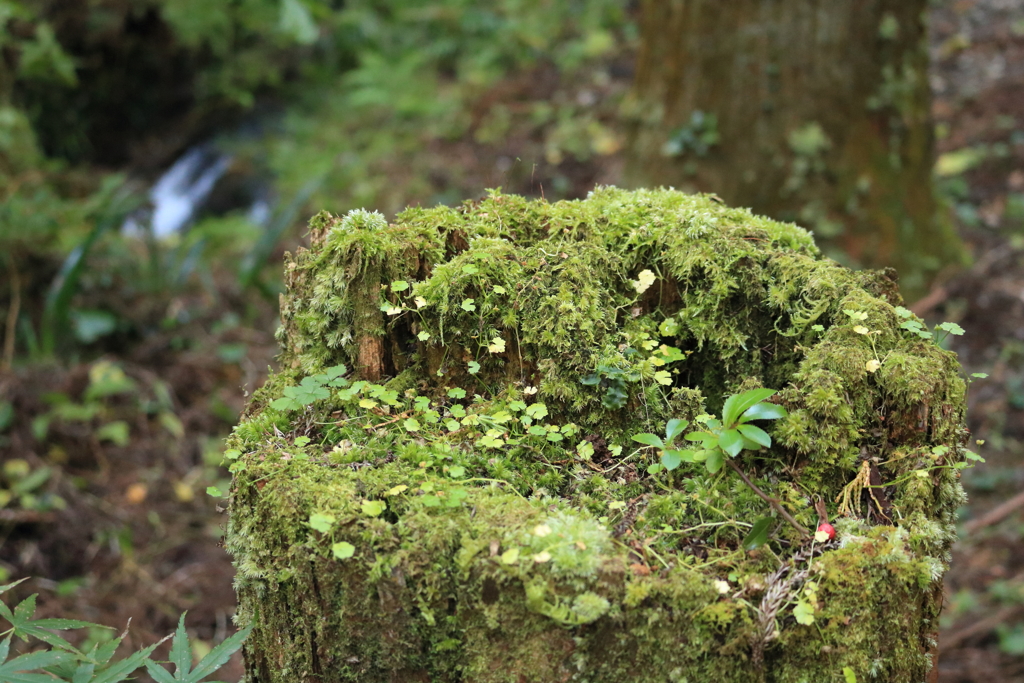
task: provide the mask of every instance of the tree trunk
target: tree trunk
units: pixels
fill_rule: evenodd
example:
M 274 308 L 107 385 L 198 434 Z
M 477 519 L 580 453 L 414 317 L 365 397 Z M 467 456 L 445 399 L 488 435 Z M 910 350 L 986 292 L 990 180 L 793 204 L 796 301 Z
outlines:
M 633 185 L 665 185 L 717 194 L 728 203 L 810 228 L 828 254 L 867 267 L 895 266 L 901 273 L 903 290 L 910 300 L 922 293 L 939 270 L 962 259 L 958 240 L 934 195 L 931 179 L 933 140 L 929 111 L 926 39 L 926 0 L 645 0 L 642 5 L 641 40 L 632 106 L 636 120 L 626 178 Z
M 965 502 L 957 477 L 965 463 L 964 386 L 956 356 L 904 327 L 893 282 L 880 273 L 855 273 L 821 256 L 807 232 L 682 192 L 597 189 L 585 201 L 549 203 L 500 194 L 457 208 L 411 209 L 387 224 L 377 215 L 356 211 L 341 219 L 322 213 L 312 220 L 311 247 L 290 258 L 282 314 L 280 363 L 229 440 L 233 478 L 226 546 L 236 561 L 240 622 L 255 624 L 245 650 L 248 683 L 602 683 L 860 681 L 919 683 L 928 676 L 956 510 Z M 641 447 L 640 443 L 696 444 L 670 425 L 717 430 L 705 412 L 726 413 L 727 395 L 763 386 L 781 389 L 770 400 L 788 413 L 771 425 L 723 467 L 712 452 Z M 822 518 L 831 518 L 839 535 L 833 541 L 808 536 Z

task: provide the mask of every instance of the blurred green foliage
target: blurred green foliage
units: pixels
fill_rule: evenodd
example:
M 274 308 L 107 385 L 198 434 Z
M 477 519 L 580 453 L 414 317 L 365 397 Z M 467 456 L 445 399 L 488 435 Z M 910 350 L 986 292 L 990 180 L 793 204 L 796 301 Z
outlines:
M 616 135 L 589 110 L 592 102 L 529 100 L 516 107 L 478 105 L 503 78 L 550 69 L 564 79 L 613 51 L 632 30 L 620 0 L 440 0 L 426 3 L 416 0 L 96 0 L 88 3 L 0 0 L 0 255 L 0 304 L 5 311 L 2 362 L 11 364 L 15 352 L 38 358 L 64 355 L 110 336 L 144 326 L 124 304 L 140 297 L 173 294 L 198 279 L 210 291 L 217 272 L 235 270 L 236 286 L 272 296 L 276 288 L 259 274 L 278 243 L 314 206 L 340 210 L 363 204 L 394 211 L 410 202 L 452 199 L 480 189 L 456 169 L 444 168 L 444 182 L 435 179 L 444 162 L 430 153 L 431 145 L 468 137 L 481 144 L 499 143 L 516 121 L 527 123 L 550 163 L 617 150 Z M 244 128 L 256 130 L 222 140 L 239 165 L 269 176 L 280 206 L 264 229 L 237 213 L 202 220 L 187 234 L 164 241 L 122 235 L 120 224 L 146 202 L 137 184 L 127 180 L 124 171 L 165 166 L 191 142 Z

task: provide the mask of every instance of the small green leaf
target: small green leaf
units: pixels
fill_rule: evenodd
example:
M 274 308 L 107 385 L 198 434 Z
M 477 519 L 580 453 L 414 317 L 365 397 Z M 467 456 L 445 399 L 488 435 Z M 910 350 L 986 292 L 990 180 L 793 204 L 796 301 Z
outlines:
M 416 432 L 420 430 L 421 426 L 417 420 L 412 418 L 407 418 L 403 424 L 405 429 L 409 432 Z
M 743 549 L 748 551 L 753 550 L 765 544 L 768 539 L 769 530 L 773 521 L 772 517 L 760 517 L 753 525 L 750 531 L 742 542 Z
M 468 370 L 469 374 L 474 375 L 480 371 L 481 367 L 480 363 L 471 360 L 468 364 Z
M 756 444 L 765 447 L 771 447 L 771 437 L 761 429 L 753 425 L 745 424 L 741 424 L 736 429 L 745 437 Z
M 384 501 L 376 500 L 367 500 L 362 502 L 361 507 L 363 514 L 372 517 L 376 517 L 383 513 L 387 509 L 387 505 Z
M 282 411 L 291 410 L 298 410 L 302 405 L 292 398 L 288 397 L 281 397 L 271 402 L 270 405 L 274 409 Z
M 740 432 L 734 429 L 730 429 L 722 432 L 719 438 L 719 446 L 721 450 L 727 453 L 733 458 L 743 450 L 743 440 Z
M 96 437 L 102 441 L 109 441 L 113 443 L 117 446 L 126 446 L 129 441 L 129 426 L 127 422 L 118 420 L 102 426 L 96 432 Z
M 479 272 L 479 268 L 474 264 L 470 263 L 470 264 L 463 265 L 461 269 L 463 273 L 468 274 L 476 274 Z
M 710 474 L 714 474 L 718 472 L 724 464 L 724 455 L 721 449 L 716 448 L 716 449 L 707 451 L 707 456 L 705 461 L 705 465 Z
M 950 322 L 944 322 L 936 326 L 936 329 L 943 330 L 955 336 L 960 336 L 964 334 L 964 329 L 956 323 Z
M 666 425 L 666 441 L 670 443 L 690 424 L 686 419 L 670 419 Z
M 664 448 L 665 446 L 664 442 L 656 435 L 648 433 L 632 435 L 633 440 L 646 445 L 660 448 Z
M 210 497 L 220 498 L 224 496 L 221 490 L 215 486 L 207 486 L 206 491 L 207 495 L 212 496 Z
M 339 542 L 332 545 L 332 553 L 335 558 L 341 560 L 351 558 L 355 552 L 355 547 L 351 544 L 347 542 Z
M 526 409 L 526 414 L 530 417 L 537 420 L 540 420 L 549 415 L 546 404 L 539 402 L 529 405 Z
M 847 666 L 848 667 L 843 667 L 842 671 L 844 678 L 844 683 L 857 683 L 857 678 L 856 674 L 852 668 Z
M 329 381 L 334 381 L 340 378 L 347 373 L 347 367 L 343 364 L 339 364 L 326 369 L 324 373 Z
M 682 461 L 680 451 L 676 450 L 666 450 L 662 452 L 661 461 L 662 465 L 669 471 L 676 470 Z
M 701 442 L 704 448 L 713 448 L 717 446 L 718 440 L 717 436 L 708 432 L 701 431 L 688 433 L 685 437 L 686 440 L 696 442 Z
M 989 374 L 980 372 L 978 373 L 973 373 L 972 372 L 971 377 L 981 379 L 987 378 Z
M 803 601 L 799 601 L 794 608 L 793 611 L 794 616 L 799 624 L 805 625 L 809 625 L 813 624 L 815 620 L 814 613 L 814 608 L 809 602 Z
M 500 560 L 503 564 L 508 565 L 517 564 L 520 554 L 520 548 L 514 547 L 507 550 L 500 556 Z
M 901 306 L 897 306 L 894 310 L 897 315 L 901 318 L 909 318 L 914 315 L 913 312 L 906 308 Z
M 740 421 L 744 423 L 756 420 L 774 420 L 786 417 L 788 413 L 784 407 L 779 405 L 768 403 L 758 403 L 745 411 L 742 416 Z
M 158 416 L 158 421 L 173 437 L 180 439 L 184 437 L 185 433 L 184 426 L 179 418 L 173 412 L 167 411 L 161 411 Z
M 425 331 L 421 331 L 417 334 L 417 338 L 421 341 L 425 341 L 424 342 L 429 340 L 431 336 L 429 332 Z
M 456 465 L 449 468 L 448 473 L 453 479 L 462 479 L 465 475 L 465 468 L 461 466 Z
M 662 471 L 664 468 L 664 466 L 660 464 L 653 464 L 648 466 L 647 470 L 648 474 L 655 475 Z
M 399 280 L 391 283 L 390 287 L 393 292 L 399 292 L 407 290 L 410 286 L 408 282 L 403 280 Z
M 332 515 L 320 513 L 315 513 L 310 516 L 308 523 L 311 528 L 322 533 L 328 533 L 333 527 L 336 522 L 336 518 Z
M 766 389 L 754 389 L 730 396 L 726 401 L 722 411 L 722 421 L 724 425 L 729 426 L 734 425 L 745 411 L 775 394 L 776 390 Z
M 467 298 L 461 303 L 460 307 L 464 310 L 468 312 L 472 312 L 476 310 L 475 301 L 473 298 Z
M 465 389 L 459 388 L 452 388 L 447 391 L 447 395 L 449 398 L 460 399 L 465 398 L 467 394 L 466 393 Z

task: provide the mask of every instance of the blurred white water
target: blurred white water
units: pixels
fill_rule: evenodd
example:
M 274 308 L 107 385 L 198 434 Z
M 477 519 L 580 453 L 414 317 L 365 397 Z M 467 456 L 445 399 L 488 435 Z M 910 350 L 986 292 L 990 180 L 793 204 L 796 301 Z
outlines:
M 227 170 L 231 161 L 230 155 L 215 151 L 207 145 L 200 145 L 192 148 L 177 160 L 159 179 L 150 190 L 149 194 L 152 210 L 149 220 L 150 228 L 154 237 L 163 239 L 182 231 L 190 222 L 209 195 L 214 186 Z M 142 231 L 141 218 L 137 216 L 128 218 L 124 226 L 125 232 L 137 233 Z

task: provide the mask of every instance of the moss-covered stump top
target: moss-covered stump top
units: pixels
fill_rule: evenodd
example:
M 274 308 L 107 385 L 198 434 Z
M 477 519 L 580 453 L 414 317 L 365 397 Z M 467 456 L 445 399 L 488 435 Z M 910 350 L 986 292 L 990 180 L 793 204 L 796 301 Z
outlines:
M 964 463 L 964 387 L 957 362 L 900 303 L 894 282 L 882 274 L 852 272 L 820 256 L 807 231 L 720 205 L 713 197 L 604 188 L 582 201 L 551 203 L 498 194 L 458 208 L 409 209 L 390 224 L 379 214 L 356 210 L 341 219 L 320 213 L 311 223 L 312 247 L 289 259 L 280 333 L 282 368 L 255 395 L 231 442 L 234 476 L 228 544 L 237 561 L 241 614 L 258 622 L 246 652 L 252 681 L 787 681 L 921 681 L 928 668 L 955 508 L 964 501 L 957 474 Z M 728 396 L 759 388 L 777 389 L 748 430 L 728 436 L 719 422 Z M 810 538 L 823 515 L 839 530 L 836 540 Z M 718 436 L 716 442 L 685 440 L 695 430 Z

